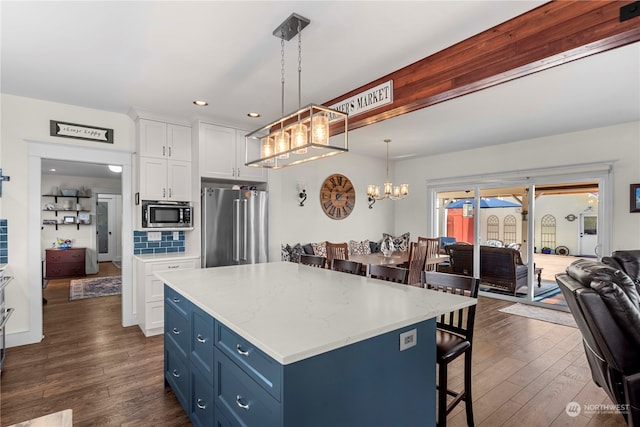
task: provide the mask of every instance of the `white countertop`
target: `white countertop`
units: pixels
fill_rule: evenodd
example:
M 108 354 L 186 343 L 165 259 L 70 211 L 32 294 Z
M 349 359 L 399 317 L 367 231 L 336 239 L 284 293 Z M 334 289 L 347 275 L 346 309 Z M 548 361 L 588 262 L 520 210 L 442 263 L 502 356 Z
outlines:
M 170 261 L 188 259 L 199 259 L 200 257 L 199 255 L 187 254 L 183 252 L 173 252 L 171 253 L 145 254 L 134 255 L 135 258 L 143 262 L 164 261 Z
M 435 317 L 440 314 L 475 304 L 475 299 L 447 294 L 360 276 L 286 262 L 278 262 L 202 269 L 158 272 L 156 276 L 206 312 L 282 364 L 288 364 Z

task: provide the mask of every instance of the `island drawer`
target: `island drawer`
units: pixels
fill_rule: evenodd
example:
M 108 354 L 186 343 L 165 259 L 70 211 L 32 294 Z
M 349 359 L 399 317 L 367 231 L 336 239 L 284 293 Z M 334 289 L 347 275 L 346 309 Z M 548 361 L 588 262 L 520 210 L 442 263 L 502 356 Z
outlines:
M 191 387 L 189 417 L 195 426 L 199 426 L 208 427 L 214 425 L 215 408 L 214 387 L 205 374 L 196 366 L 192 363 L 190 372 L 191 378 Z
M 170 385 L 179 401 L 187 413 L 189 407 L 188 403 L 189 381 L 189 372 L 186 359 L 180 356 L 174 344 L 169 340 L 165 340 L 165 350 L 164 352 L 165 358 L 164 362 L 165 366 L 165 380 Z
M 167 306 L 174 308 L 178 313 L 186 319 L 190 304 L 189 301 L 180 294 L 168 286 L 165 285 L 164 290 L 164 295 Z
M 279 426 L 281 422 L 281 405 L 242 369 L 221 351 L 216 348 L 216 375 L 217 379 L 215 383 L 216 411 L 222 411 L 235 424 L 246 426 Z
M 219 322 L 216 329 L 216 346 L 223 353 L 236 363 L 252 378 L 280 402 L 281 396 L 281 365 L 243 338 Z
M 172 339 L 175 345 L 186 359 L 189 346 L 189 330 L 187 318 L 182 316 L 178 311 L 168 304 L 165 308 L 165 341 Z
M 213 382 L 214 356 L 215 330 L 214 326 L 215 324 L 213 317 L 206 313 L 198 307 L 192 304 L 191 319 L 191 332 L 190 336 L 191 346 L 191 360 L 207 375 L 208 381 Z

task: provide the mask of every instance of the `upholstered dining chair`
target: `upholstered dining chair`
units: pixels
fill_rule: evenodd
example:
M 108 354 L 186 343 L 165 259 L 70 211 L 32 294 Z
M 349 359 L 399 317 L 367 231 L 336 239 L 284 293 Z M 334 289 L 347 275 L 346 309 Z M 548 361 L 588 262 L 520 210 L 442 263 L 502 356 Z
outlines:
M 306 254 L 301 254 L 299 263 L 305 265 L 316 267 L 324 268 L 326 263 L 326 258 L 321 256 Z
M 367 277 L 388 281 L 397 283 L 401 283 L 406 284 L 408 273 L 408 269 L 404 268 L 395 267 L 386 265 L 368 264 L 367 269 Z
M 434 258 L 440 256 L 440 238 L 418 237 L 418 243 L 424 242 L 427 246 L 426 259 Z M 429 271 L 436 271 L 438 265 L 434 264 L 426 264 L 424 270 Z
M 354 261 L 340 259 L 334 258 L 331 263 L 330 268 L 333 270 L 347 273 L 361 275 L 362 263 Z
M 446 417 L 461 401 L 465 402 L 467 426 L 473 426 L 472 389 L 471 378 L 473 339 L 476 306 L 473 305 L 462 309 L 439 316 L 436 320 L 436 359 L 438 370 L 437 427 L 446 427 Z M 479 286 L 479 279 L 467 276 L 426 271 L 421 274 L 424 288 L 477 298 Z M 448 365 L 464 354 L 464 386 L 462 391 L 453 391 L 448 389 Z M 451 403 L 447 404 L 447 394 L 455 397 Z
M 408 261 L 408 273 L 407 284 L 420 287 L 421 285 L 421 273 L 425 268 L 425 261 L 427 257 L 428 249 L 427 242 L 424 241 L 411 243 L 410 253 Z
M 333 243 L 326 241 L 327 262 L 328 266 L 331 266 L 332 260 L 335 259 L 340 259 L 347 260 L 349 259 L 348 254 L 348 243 Z

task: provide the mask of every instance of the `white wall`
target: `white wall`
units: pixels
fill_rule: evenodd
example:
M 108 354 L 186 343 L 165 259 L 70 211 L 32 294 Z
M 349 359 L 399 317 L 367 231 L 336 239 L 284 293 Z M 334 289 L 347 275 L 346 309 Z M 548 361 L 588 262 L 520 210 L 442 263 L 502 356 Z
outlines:
M 382 185 L 385 179 L 385 160 L 357 155 L 349 152 L 321 160 L 269 172 L 270 210 L 270 260 L 280 260 L 280 243 L 296 244 L 325 241 L 342 242 L 353 240 L 381 240 L 383 232 L 394 233 L 394 206 L 406 206 L 406 200 L 396 201 L 385 200 L 377 202 L 372 209 L 368 208 L 366 189 L 368 184 Z M 330 174 L 339 173 L 350 179 L 356 189 L 356 203 L 353 211 L 346 219 L 336 220 L 329 218 L 321 208 L 319 194 L 323 182 Z M 297 182 L 306 183 L 308 196 L 304 207 L 298 207 Z
M 578 164 L 613 161 L 613 184 L 612 250 L 640 248 L 640 214 L 629 213 L 629 184 L 640 182 L 640 122 L 632 122 L 619 125 L 504 144 L 490 147 L 405 160 L 397 162 L 394 180 L 408 182 L 412 189 L 411 196 L 401 205 L 395 205 L 395 230 L 408 229 L 412 235 L 426 235 L 431 213 L 426 211 L 426 187 L 429 180 L 524 170 L 539 168 L 560 167 Z
M 134 125 L 131 119 L 126 115 L 4 94 L 1 94 L 0 164 L 4 174 L 10 176 L 11 180 L 3 184 L 3 193 L 0 199 L 0 217 L 8 219 L 8 253 L 10 269 L 14 279 L 6 290 L 7 305 L 16 309 L 7 325 L 7 344 L 23 343 L 22 338 L 15 338 L 19 335 L 33 339 L 33 332 L 41 327 L 30 323 L 41 323 L 40 302 L 39 296 L 32 295 L 34 289 L 38 289 L 39 283 L 29 283 L 30 277 L 38 279 L 39 275 L 31 275 L 29 269 L 30 262 L 29 257 L 29 213 L 36 212 L 39 216 L 41 207 L 41 197 L 37 196 L 38 204 L 29 207 L 29 190 L 30 162 L 28 154 L 28 140 L 56 146 L 91 148 L 116 152 L 133 152 L 135 140 L 134 135 Z M 49 136 L 49 120 L 55 120 L 114 129 L 114 144 L 109 144 Z M 37 228 L 38 244 L 40 244 L 40 227 Z M 36 174 L 40 177 L 40 169 Z M 101 163 L 99 157 L 96 162 Z

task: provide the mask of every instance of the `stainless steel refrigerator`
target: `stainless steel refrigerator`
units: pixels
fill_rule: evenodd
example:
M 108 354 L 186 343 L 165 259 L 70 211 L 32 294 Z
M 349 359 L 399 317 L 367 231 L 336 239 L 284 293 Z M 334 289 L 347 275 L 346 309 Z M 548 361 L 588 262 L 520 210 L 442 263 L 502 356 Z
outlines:
M 231 265 L 268 262 L 268 195 L 267 191 L 251 190 L 238 190 L 223 188 L 202 188 L 202 268 Z

